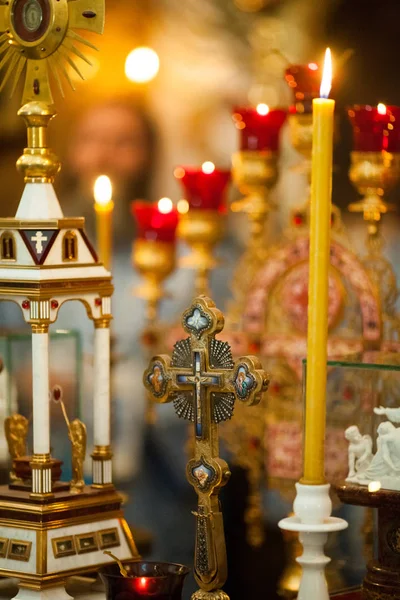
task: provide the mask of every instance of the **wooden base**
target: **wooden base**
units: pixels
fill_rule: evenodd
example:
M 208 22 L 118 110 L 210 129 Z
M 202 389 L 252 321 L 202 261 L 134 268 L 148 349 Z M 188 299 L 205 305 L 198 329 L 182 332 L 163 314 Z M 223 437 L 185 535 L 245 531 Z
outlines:
M 96 571 L 100 566 L 110 563 L 112 559 L 104 554 L 104 549 L 109 549 L 121 560 L 131 560 L 139 557 L 134 540 L 121 510 L 121 498 L 114 488 L 102 490 L 85 487 L 81 494 L 72 494 L 68 491 L 55 491 L 53 496 L 43 500 L 32 498 L 29 491 L 11 489 L 7 486 L 0 486 L 0 577 L 18 577 L 21 587 L 36 590 L 43 590 L 63 586 L 68 577 Z
M 378 557 L 367 565 L 367 574 L 363 583 L 363 600 L 400 600 L 400 492 L 382 489 L 375 492 L 369 492 L 367 487 L 354 484 L 343 483 L 335 488 L 340 500 L 345 503 L 374 508 L 378 510 Z

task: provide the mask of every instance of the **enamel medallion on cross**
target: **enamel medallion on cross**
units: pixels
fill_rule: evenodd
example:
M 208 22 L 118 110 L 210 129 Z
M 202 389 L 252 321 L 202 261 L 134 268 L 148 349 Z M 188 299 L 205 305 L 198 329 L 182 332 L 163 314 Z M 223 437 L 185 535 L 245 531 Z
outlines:
M 156 401 L 162 403 L 173 401 L 177 415 L 194 423 L 195 457 L 188 463 L 186 473 L 198 496 L 195 556 L 195 578 L 201 589 L 197 598 L 211 596 L 224 585 L 227 576 L 226 555 L 222 515 L 218 497 L 219 491 L 228 481 L 230 474 L 228 464 L 219 455 L 218 423 L 232 418 L 235 400 L 248 405 L 257 404 L 268 387 L 269 379 L 259 360 L 253 356 L 242 357 L 234 362 L 229 344 L 214 338 L 224 328 L 224 317 L 209 298 L 201 296 L 194 300 L 190 308 L 183 314 L 182 324 L 189 337 L 176 343 L 171 357 L 163 355 L 154 357 L 144 375 L 144 385 Z

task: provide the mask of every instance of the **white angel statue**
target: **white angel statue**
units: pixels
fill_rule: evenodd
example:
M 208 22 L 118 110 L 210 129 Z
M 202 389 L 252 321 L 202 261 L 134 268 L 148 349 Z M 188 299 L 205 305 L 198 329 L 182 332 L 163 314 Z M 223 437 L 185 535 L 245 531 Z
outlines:
M 362 435 L 356 425 L 347 428 L 344 435 L 349 442 L 348 454 L 349 466 L 349 472 L 346 481 L 359 482 L 359 478 L 363 477 L 372 460 L 372 439 L 370 435 Z

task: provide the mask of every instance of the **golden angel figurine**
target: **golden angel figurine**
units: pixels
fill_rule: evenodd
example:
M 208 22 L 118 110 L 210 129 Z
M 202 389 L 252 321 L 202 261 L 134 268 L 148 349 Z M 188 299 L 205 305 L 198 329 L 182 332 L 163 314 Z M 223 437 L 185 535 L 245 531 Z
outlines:
M 27 441 L 29 422 L 27 418 L 19 414 L 13 414 L 5 419 L 4 426 L 6 438 L 10 455 L 13 462 L 15 458 L 20 458 L 27 455 Z M 13 467 L 10 473 L 10 479 L 14 482 L 17 478 Z
M 64 418 L 68 428 L 68 436 L 71 442 L 72 448 L 72 479 L 70 483 L 70 489 L 71 493 L 78 493 L 82 492 L 84 488 L 83 465 L 86 454 L 87 433 L 85 424 L 78 419 L 74 419 L 71 423 L 69 420 L 62 397 L 62 388 L 59 386 L 55 386 L 52 391 L 53 400 L 61 405 Z
M 72 446 L 72 469 L 71 492 L 77 493 L 83 490 L 85 484 L 83 474 L 83 465 L 86 453 L 86 446 L 87 436 L 86 427 L 84 423 L 78 419 L 74 419 L 68 426 L 69 432 L 69 436 Z

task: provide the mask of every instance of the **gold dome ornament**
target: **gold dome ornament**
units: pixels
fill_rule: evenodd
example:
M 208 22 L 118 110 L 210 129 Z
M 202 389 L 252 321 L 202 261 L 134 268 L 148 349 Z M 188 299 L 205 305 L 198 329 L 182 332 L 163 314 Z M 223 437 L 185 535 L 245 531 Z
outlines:
M 24 70 L 26 67 L 25 82 L 22 100 L 22 105 L 34 101 L 49 105 L 53 104 L 49 77 L 50 71 L 63 96 L 63 78 L 74 89 L 68 70 L 71 68 L 84 80 L 74 60 L 76 56 L 90 64 L 89 60 L 75 44 L 79 43 L 96 50 L 95 46 L 73 30 L 75 29 L 84 30 L 101 34 L 104 28 L 104 0 L 0 0 L 0 55 L 3 55 L 0 64 L 0 69 L 5 69 L 0 88 L 0 92 L 11 77 L 13 80 L 12 95 Z

